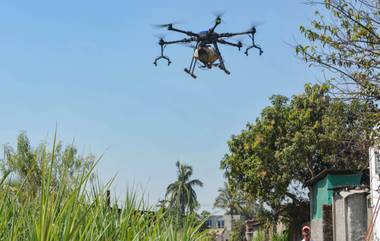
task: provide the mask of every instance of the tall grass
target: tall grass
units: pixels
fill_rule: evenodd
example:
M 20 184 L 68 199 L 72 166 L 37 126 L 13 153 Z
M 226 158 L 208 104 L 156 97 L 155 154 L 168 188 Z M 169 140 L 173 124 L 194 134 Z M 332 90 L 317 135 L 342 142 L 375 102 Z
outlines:
M 25 241 L 29 240 L 48 241 L 67 241 L 71 240 L 80 241 L 84 240 L 95 241 L 100 240 L 109 241 L 113 240 L 132 241 L 189 241 L 204 240 L 204 234 L 198 231 L 202 224 L 194 218 L 189 217 L 182 220 L 180 226 L 176 218 L 162 211 L 156 211 L 148 207 L 144 201 L 133 192 L 127 193 L 121 210 L 109 206 L 103 191 L 90 183 L 89 181 L 94 165 L 89 172 L 82 173 L 77 183 L 69 185 L 64 179 L 58 181 L 58 183 L 52 181 L 52 170 L 54 154 L 48 161 L 44 156 L 42 162 L 41 186 L 37 194 L 29 195 L 20 191 L 26 189 L 11 187 L 5 176 L 0 179 L 0 241 L 16 240 Z

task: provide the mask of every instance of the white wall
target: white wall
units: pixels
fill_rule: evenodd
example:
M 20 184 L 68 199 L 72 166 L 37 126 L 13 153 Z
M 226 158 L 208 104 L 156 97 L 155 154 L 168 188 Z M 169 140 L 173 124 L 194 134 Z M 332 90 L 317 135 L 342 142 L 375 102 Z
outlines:
M 371 203 L 372 207 L 375 208 L 374 206 L 375 206 L 380 197 L 378 190 L 379 190 L 380 184 L 380 180 L 379 175 L 375 173 L 375 163 L 376 159 L 375 156 L 375 152 L 378 152 L 380 155 L 380 149 L 378 148 L 370 148 L 369 152 L 370 160 L 370 173 Z M 373 235 L 374 233 L 374 241 L 380 241 L 380 212 L 374 226 Z

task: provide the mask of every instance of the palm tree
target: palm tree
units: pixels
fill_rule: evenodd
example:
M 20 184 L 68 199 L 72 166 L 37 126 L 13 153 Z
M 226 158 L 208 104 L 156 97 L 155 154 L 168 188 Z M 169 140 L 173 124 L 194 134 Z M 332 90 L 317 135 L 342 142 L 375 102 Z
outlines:
M 219 194 L 216 199 L 214 203 L 214 207 L 219 208 L 226 210 L 226 214 L 229 215 L 233 215 L 240 214 L 242 210 L 242 207 L 244 204 L 243 200 L 239 196 L 238 194 L 234 193 L 228 185 L 227 183 L 224 183 L 224 187 L 218 189 Z
M 167 188 L 166 194 L 166 198 L 169 202 L 170 207 L 177 211 L 182 218 L 186 213 L 193 212 L 195 208 L 199 206 L 197 199 L 197 195 L 194 189 L 195 186 L 203 187 L 203 183 L 197 179 L 190 180 L 193 173 L 192 167 L 188 165 L 181 164 L 178 160 L 176 164 L 178 176 L 176 181 L 170 184 Z

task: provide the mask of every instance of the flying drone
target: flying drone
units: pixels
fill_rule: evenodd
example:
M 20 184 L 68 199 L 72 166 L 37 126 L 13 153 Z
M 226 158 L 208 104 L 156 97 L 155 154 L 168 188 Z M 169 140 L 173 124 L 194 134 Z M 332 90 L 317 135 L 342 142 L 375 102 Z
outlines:
M 173 31 L 187 35 L 187 37 L 179 40 L 170 41 L 166 41 L 161 37 L 158 43 L 161 50 L 161 55 L 154 60 L 154 65 L 157 66 L 158 60 L 163 59 L 167 61 L 168 65 L 172 63 L 168 56 L 164 56 L 164 50 L 168 45 L 177 44 L 184 44 L 193 48 L 193 54 L 189 68 L 185 68 L 184 71 L 194 78 L 197 76 L 194 73 L 196 65 L 203 69 L 210 69 L 213 67 L 218 67 L 228 75 L 231 73 L 225 68 L 224 60 L 221 54 L 218 46 L 219 44 L 229 46 L 236 47 L 240 51 L 244 44 L 240 41 L 236 42 L 227 41 L 228 38 L 239 36 L 248 35 L 252 42 L 246 49 L 244 53 L 248 56 L 249 49 L 255 48 L 259 50 L 259 55 L 262 55 L 263 51 L 260 46 L 256 45 L 255 41 L 256 27 L 252 26 L 249 30 L 241 32 L 231 33 L 218 33 L 214 31 L 222 21 L 221 16 L 217 16 L 214 25 L 209 30 L 196 33 L 189 31 L 182 30 L 174 26 L 174 23 L 155 25 L 158 27 L 165 28 L 169 31 Z

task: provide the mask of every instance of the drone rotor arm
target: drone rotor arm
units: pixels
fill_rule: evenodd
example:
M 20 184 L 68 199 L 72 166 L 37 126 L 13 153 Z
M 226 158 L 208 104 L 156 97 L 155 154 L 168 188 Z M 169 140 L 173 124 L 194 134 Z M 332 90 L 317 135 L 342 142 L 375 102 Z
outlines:
M 236 47 L 240 50 L 241 46 L 242 48 L 242 44 L 241 42 L 237 43 L 229 42 L 222 39 L 220 39 L 216 41 L 218 42 L 218 43 L 231 46 Z
M 171 41 L 163 41 L 162 43 L 163 45 L 167 45 L 181 43 L 189 43 L 197 40 L 194 38 L 185 38 L 183 39 Z
M 245 32 L 229 33 L 223 33 L 219 34 L 219 38 L 227 38 L 236 36 L 245 35 L 254 34 L 253 31 L 245 31 Z
M 171 25 L 169 25 L 167 29 L 170 31 L 172 31 L 182 33 L 192 37 L 199 37 L 199 35 L 190 31 L 187 31 L 176 28 Z

